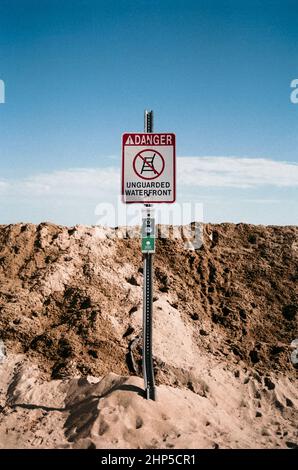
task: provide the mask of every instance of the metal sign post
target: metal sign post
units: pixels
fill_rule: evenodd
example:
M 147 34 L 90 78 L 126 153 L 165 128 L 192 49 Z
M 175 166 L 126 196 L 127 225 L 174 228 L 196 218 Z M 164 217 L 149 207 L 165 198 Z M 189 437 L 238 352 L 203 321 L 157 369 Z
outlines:
M 153 255 L 155 251 L 155 223 L 152 203 L 174 203 L 176 199 L 176 136 L 172 133 L 153 133 L 153 111 L 145 111 L 144 120 L 144 133 L 126 132 L 122 135 L 122 166 L 121 191 L 123 204 L 138 203 L 144 204 L 142 220 L 142 250 L 144 262 L 143 272 L 144 276 L 143 299 L 143 371 L 146 395 L 147 399 L 155 400 L 156 396 L 152 355 L 152 326 L 153 304 Z
M 153 299 L 153 254 L 155 251 L 155 222 L 152 208 L 152 204 L 145 204 L 145 217 L 143 218 L 142 231 L 142 251 L 144 255 L 143 276 L 144 276 L 143 295 L 143 372 L 146 396 L 147 399 L 155 400 L 156 396 L 154 374 L 152 352 L 152 343 Z M 153 111 L 145 111 L 144 118 L 144 133 L 153 133 Z

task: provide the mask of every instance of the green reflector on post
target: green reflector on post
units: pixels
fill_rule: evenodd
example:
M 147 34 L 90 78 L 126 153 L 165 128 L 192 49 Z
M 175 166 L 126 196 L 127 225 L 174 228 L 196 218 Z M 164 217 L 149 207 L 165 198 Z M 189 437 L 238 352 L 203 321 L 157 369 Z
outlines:
M 148 236 L 146 237 L 142 237 L 142 251 L 143 253 L 147 253 L 149 252 L 154 253 L 155 251 L 155 238 L 153 237 Z

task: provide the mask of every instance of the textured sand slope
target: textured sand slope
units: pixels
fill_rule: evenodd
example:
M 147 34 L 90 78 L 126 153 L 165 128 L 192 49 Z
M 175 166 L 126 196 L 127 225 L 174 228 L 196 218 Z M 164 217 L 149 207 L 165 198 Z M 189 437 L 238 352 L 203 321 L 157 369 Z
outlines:
M 80 226 L 70 228 L 46 224 L 20 224 L 0 227 L 0 335 L 11 352 L 24 352 L 37 361 L 57 378 L 70 371 L 100 375 L 107 373 L 112 369 L 119 374 L 133 373 L 126 359 L 130 344 L 140 333 L 142 288 L 142 261 L 138 239 L 123 239 L 123 231 Z M 186 250 L 184 240 L 170 238 L 158 240 L 155 261 L 155 319 L 159 330 L 156 334 L 156 345 L 159 349 L 161 363 L 167 349 L 172 355 L 175 341 L 181 352 L 177 361 L 178 367 L 189 360 L 190 349 L 203 349 L 232 361 L 241 361 L 262 371 L 274 369 L 294 373 L 289 362 L 288 346 L 297 334 L 298 228 L 224 224 L 201 226 L 203 245 L 195 251 Z M 167 361 L 176 361 L 167 354 Z M 163 335 L 160 342 L 157 334 Z
M 292 447 L 297 445 L 297 432 L 294 427 L 297 416 L 297 372 L 290 362 L 290 343 L 297 335 L 298 227 L 268 227 L 239 224 L 204 225 L 200 227 L 203 244 L 195 250 L 187 249 L 186 240 L 171 237 L 158 240 L 154 266 L 154 361 L 159 401 L 155 404 L 144 400 L 136 387 L 142 387 L 141 374 L 142 263 L 139 239 L 123 239 L 123 229 L 114 230 L 80 226 L 69 228 L 44 223 L 39 225 L 25 224 L 0 226 L 0 338 L 5 343 L 9 359 L 0 365 L 0 447 L 59 447 L 63 446 L 138 447 Z M 88 376 L 102 377 L 101 386 L 86 382 Z M 104 394 L 96 387 L 106 387 Z
M 201 368 L 202 378 L 198 379 L 196 389 L 192 391 L 162 385 L 158 387 L 158 402 L 147 401 L 143 397 L 143 384 L 141 378 L 121 376 L 111 373 L 100 379 L 93 377 L 45 381 L 36 368 L 27 363 L 24 357 L 20 355 L 11 358 L 0 366 L 2 380 L 1 395 L 3 407 L 0 420 L 0 448 L 34 447 L 99 448 L 239 448 L 294 447 L 297 439 L 296 423 L 297 419 L 298 392 L 291 380 L 283 378 L 264 379 L 257 373 L 252 374 L 242 371 L 232 372 L 218 363 Z

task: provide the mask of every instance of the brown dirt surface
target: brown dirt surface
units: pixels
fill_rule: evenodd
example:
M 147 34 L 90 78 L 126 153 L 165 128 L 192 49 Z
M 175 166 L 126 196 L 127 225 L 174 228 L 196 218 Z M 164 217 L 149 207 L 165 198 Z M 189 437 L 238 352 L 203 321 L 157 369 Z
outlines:
M 158 239 L 154 261 L 154 362 L 157 384 L 163 388 L 162 396 L 166 396 L 166 387 L 174 394 L 184 390 L 198 397 L 210 396 L 211 403 L 221 401 L 212 390 L 213 384 L 208 372 L 219 367 L 223 374 L 229 374 L 251 387 L 246 398 L 250 400 L 253 417 L 258 411 L 255 401 L 258 394 L 265 399 L 268 414 L 272 403 L 281 403 L 285 413 L 287 400 L 294 404 L 295 394 L 287 393 L 285 378 L 293 384 L 298 373 L 290 361 L 290 342 L 297 337 L 298 227 L 259 226 L 226 224 L 200 224 L 203 245 L 193 250 L 188 249 L 185 239 L 177 239 L 173 236 Z M 118 377 L 141 376 L 141 340 L 142 302 L 142 258 L 139 238 L 123 238 L 124 229 L 104 229 L 100 227 L 77 226 L 69 228 L 48 223 L 37 224 L 0 225 L 0 336 L 10 357 L 19 357 L 37 367 L 44 381 L 69 381 L 73 377 L 109 377 L 112 372 Z M 284 398 L 268 395 L 269 390 L 273 391 L 279 379 Z M 147 446 L 146 441 L 130 441 L 121 437 L 118 444 Z M 251 439 L 246 436 L 239 445 L 247 447 L 257 444 L 257 438 Z M 198 441 L 203 446 L 212 446 L 212 440 L 200 436 Z M 46 446 L 62 446 L 62 430 L 56 440 Z M 11 441 L 13 446 L 30 446 L 28 442 Z M 294 419 L 288 409 L 285 421 Z M 100 447 L 102 441 L 96 439 L 94 445 Z M 228 377 L 223 375 L 222 384 Z
M 74 363 L 81 373 L 104 374 L 112 369 L 117 373 L 129 373 L 125 359 L 128 343 L 134 332 L 127 335 L 133 311 L 141 306 L 142 262 L 138 240 L 126 240 L 106 238 L 96 234 L 96 228 L 75 227 L 70 229 L 50 224 L 0 226 L 0 335 L 11 352 L 24 352 L 56 375 L 60 368 Z M 200 249 L 193 251 L 185 250 L 183 240 L 160 239 L 157 243 L 157 253 L 155 257 L 155 298 L 169 297 L 173 307 L 178 310 L 184 322 L 193 324 L 198 345 L 216 354 L 243 360 L 246 365 L 264 371 L 275 369 L 293 373 L 288 357 L 288 347 L 295 334 L 298 307 L 297 290 L 298 271 L 297 260 L 297 227 L 269 227 L 245 225 L 245 224 L 204 225 L 204 243 Z

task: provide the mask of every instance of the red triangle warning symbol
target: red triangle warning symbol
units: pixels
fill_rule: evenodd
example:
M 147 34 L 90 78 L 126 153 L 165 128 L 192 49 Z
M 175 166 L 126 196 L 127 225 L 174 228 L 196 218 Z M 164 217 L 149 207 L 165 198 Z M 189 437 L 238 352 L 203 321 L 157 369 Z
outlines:
M 126 141 L 126 145 L 134 145 L 134 142 L 131 136 L 129 135 Z

